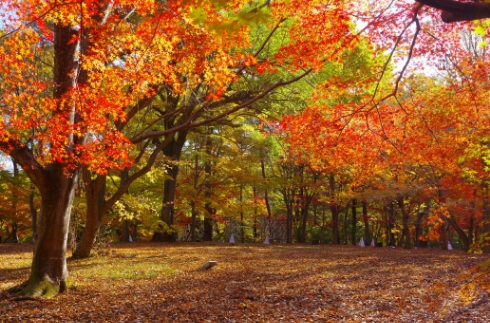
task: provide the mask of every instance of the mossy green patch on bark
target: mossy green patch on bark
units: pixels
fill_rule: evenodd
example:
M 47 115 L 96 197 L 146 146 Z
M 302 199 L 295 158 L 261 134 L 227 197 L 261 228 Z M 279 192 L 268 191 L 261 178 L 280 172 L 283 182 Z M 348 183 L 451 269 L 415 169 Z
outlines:
M 28 282 L 26 287 L 20 292 L 21 295 L 35 297 L 50 298 L 56 295 L 60 292 L 60 282 L 54 282 L 47 277 L 41 278 L 42 277 L 31 276 Z

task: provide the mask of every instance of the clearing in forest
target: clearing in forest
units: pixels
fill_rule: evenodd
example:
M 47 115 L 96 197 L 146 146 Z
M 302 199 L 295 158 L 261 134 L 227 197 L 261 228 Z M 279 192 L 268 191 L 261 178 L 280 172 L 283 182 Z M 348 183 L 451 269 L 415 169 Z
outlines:
M 468 273 L 470 268 L 488 258 L 484 255 L 469 255 L 460 251 L 445 251 L 433 249 L 405 250 L 401 249 L 321 245 L 235 245 L 202 243 L 164 244 L 147 243 L 119 244 L 99 249 L 97 255 L 88 259 L 69 261 L 70 283 L 69 291 L 47 300 L 16 300 L 5 291 L 27 279 L 32 255 L 32 245 L 0 245 L 0 322 L 20 321 L 25 322 L 273 322 L 490 322 L 490 308 L 488 294 L 476 292 L 474 299 L 464 304 L 459 294 L 463 281 L 461 276 Z M 219 264 L 208 270 L 198 270 L 208 260 L 216 260 Z

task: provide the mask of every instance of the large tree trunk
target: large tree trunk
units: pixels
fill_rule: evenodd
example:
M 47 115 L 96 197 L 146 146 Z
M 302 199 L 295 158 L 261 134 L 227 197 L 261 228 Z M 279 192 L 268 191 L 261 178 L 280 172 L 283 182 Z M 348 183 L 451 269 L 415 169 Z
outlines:
M 51 169 L 47 175 L 47 179 L 44 186 L 40 188 L 42 200 L 42 204 L 38 226 L 38 238 L 35 242 L 33 258 L 30 277 L 25 288 L 20 292 L 24 295 L 50 297 L 55 295 L 59 292 L 63 292 L 67 287 L 66 282 L 68 275 L 66 259 L 66 255 L 70 216 L 75 190 L 75 184 L 79 174 L 66 174 L 67 170 L 61 165 L 55 165 L 56 170 Z

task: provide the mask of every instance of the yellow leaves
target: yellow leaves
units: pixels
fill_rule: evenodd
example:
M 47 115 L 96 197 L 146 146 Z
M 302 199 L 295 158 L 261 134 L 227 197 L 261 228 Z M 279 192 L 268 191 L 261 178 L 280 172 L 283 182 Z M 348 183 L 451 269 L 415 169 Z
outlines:
M 190 11 L 190 16 L 195 24 L 201 24 L 205 22 L 207 17 L 207 13 L 206 12 L 203 8 L 199 7 L 195 8 L 191 6 Z

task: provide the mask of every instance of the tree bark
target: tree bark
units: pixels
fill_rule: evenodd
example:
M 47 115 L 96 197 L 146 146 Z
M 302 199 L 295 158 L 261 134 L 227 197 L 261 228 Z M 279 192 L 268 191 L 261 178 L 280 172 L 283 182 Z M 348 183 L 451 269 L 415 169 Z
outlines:
M 357 221 L 357 199 L 352 199 L 352 220 L 351 237 L 352 245 L 356 245 L 357 243 L 356 237 Z M 365 241 L 365 243 L 368 243 L 368 241 Z
M 330 196 L 331 200 L 329 204 L 329 207 L 331 211 L 332 217 L 333 240 L 333 244 L 340 244 L 340 239 L 338 222 L 339 210 L 339 205 L 334 201 L 335 195 L 335 181 L 334 174 L 330 174 L 329 176 Z
M 92 180 L 90 171 L 86 169 L 83 169 L 83 179 L 85 183 L 87 210 L 85 227 L 81 235 L 80 241 L 77 245 L 75 250 L 73 253 L 73 258 L 85 258 L 89 257 L 99 231 L 101 220 L 106 211 L 101 207 L 104 205 L 105 201 L 106 176 L 98 176 Z
M 448 23 L 463 21 L 470 21 L 488 18 L 490 18 L 490 4 L 486 2 L 481 1 L 471 2 L 464 2 L 449 0 L 417 0 L 419 3 L 438 9 L 442 10 L 441 17 L 442 21 Z
M 483 206 L 482 215 L 484 223 L 483 226 L 483 232 L 486 238 L 486 241 L 483 241 L 483 245 L 482 247 L 483 253 L 487 254 L 490 253 L 490 204 L 488 196 L 488 188 L 486 188 L 485 193 L 486 194 L 484 198 L 483 199 Z
M 34 191 L 34 187 L 31 183 L 31 192 L 29 195 L 29 207 L 31 216 L 32 228 L 32 242 L 34 243 L 37 238 L 37 211 L 34 205 L 34 198 L 35 196 Z
M 270 205 L 269 201 L 268 192 L 267 180 L 266 176 L 265 165 L 264 157 L 262 155 L 261 157 L 261 169 L 262 177 L 265 182 L 264 194 L 264 198 L 267 211 L 268 225 L 268 229 L 269 237 L 272 233 L 271 231 L 272 219 L 272 214 Z M 267 231 L 266 234 L 267 236 Z
M 412 244 L 410 232 L 409 227 L 409 212 L 406 210 L 403 197 L 399 197 L 397 200 L 399 208 L 400 208 L 402 214 L 403 230 L 403 235 L 405 240 L 404 243 L 404 249 L 412 249 Z
M 211 136 L 212 132 L 212 126 L 208 130 L 208 135 L 206 141 L 206 154 L 208 159 L 205 164 L 205 169 L 206 179 L 205 188 L 206 186 L 205 196 L 207 201 L 205 204 L 205 210 L 206 210 L 204 218 L 204 228 L 203 241 L 212 241 L 213 233 L 213 221 L 212 217 L 213 213 L 213 210 L 211 206 L 212 186 L 211 178 L 212 174 L 212 164 L 211 160 L 212 150 L 213 141 Z
M 166 162 L 167 172 L 170 178 L 164 181 L 164 191 L 160 219 L 165 223 L 167 227 L 171 227 L 174 223 L 174 210 L 175 194 L 177 186 L 177 180 L 179 169 L 178 161 L 180 160 L 182 150 L 187 137 L 188 131 L 182 131 L 172 136 L 172 140 L 163 150 L 164 155 L 171 160 L 168 164 Z M 155 232 L 152 241 L 171 242 L 175 242 L 175 238 L 174 233 L 165 230 L 162 232 Z
M 362 200 L 362 214 L 364 225 L 364 238 L 367 243 L 370 243 L 372 239 L 370 232 L 369 219 L 367 208 L 367 202 L 366 200 Z
M 75 191 L 75 185 L 79 173 L 67 174 L 68 171 L 61 165 L 53 165 L 52 169 L 45 172 L 47 181 L 40 188 L 42 200 L 42 204 L 38 227 L 38 238 L 35 242 L 34 251 L 34 257 L 32 263 L 30 276 L 25 287 L 20 293 L 24 295 L 33 296 L 51 297 L 55 295 L 59 292 L 63 292 L 67 287 L 66 282 L 68 275 L 66 257 L 67 243 L 71 210 Z
M 396 245 L 395 240 L 394 233 L 393 233 L 395 222 L 394 206 L 394 202 L 390 200 L 388 208 L 388 213 L 387 238 L 387 245 L 390 246 L 394 246 Z

